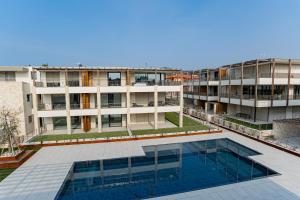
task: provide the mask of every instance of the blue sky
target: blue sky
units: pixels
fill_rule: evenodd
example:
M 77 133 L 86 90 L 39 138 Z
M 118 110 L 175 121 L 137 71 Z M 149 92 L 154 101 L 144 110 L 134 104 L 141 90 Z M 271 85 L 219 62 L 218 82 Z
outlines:
M 0 0 L 0 65 L 36 65 L 44 63 L 51 65 L 73 65 L 80 63 L 87 65 L 126 66 L 157 66 L 177 67 L 185 69 L 191 69 L 228 64 L 244 60 L 269 57 L 300 58 L 300 0 L 106 0 Z

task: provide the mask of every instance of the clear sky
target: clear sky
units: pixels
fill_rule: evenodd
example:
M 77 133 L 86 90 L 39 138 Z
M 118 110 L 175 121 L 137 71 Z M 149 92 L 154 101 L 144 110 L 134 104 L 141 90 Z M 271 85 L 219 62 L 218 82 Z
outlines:
M 45 63 L 52 65 L 74 65 L 79 62 L 85 65 L 130 66 L 161 66 L 191 69 L 229 64 L 249 59 L 272 57 L 293 58 L 300 58 L 300 0 L 106 0 L 0 0 L 0 65 L 38 65 Z

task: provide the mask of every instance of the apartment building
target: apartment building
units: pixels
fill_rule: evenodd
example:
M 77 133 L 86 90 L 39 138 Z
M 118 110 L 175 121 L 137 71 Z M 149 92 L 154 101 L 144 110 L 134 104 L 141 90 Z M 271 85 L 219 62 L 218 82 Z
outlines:
M 165 120 L 165 112 L 176 112 L 180 113 L 180 126 L 182 126 L 183 90 L 182 82 L 166 80 L 167 74 L 178 73 L 178 70 L 166 68 L 139 68 L 105 67 L 52 67 L 48 66 L 40 67 L 9 67 L 1 69 L 2 73 L 17 77 L 14 79 L 5 79 L 1 80 L 1 84 L 6 86 L 1 91 L 6 95 L 1 95 L 1 104 L 6 105 L 10 103 L 17 105 L 23 105 L 22 109 L 27 111 L 23 118 L 22 125 L 31 128 L 22 129 L 22 134 L 27 134 L 31 132 L 34 134 L 44 134 L 69 133 L 114 131 L 130 129 L 164 128 L 173 127 L 175 125 Z M 12 93 L 13 89 L 9 85 L 17 85 L 20 95 L 14 97 Z M 18 96 L 23 96 L 23 102 L 19 102 L 21 98 Z M 28 105 L 26 104 L 29 99 Z
M 285 119 L 300 118 L 300 60 L 269 58 L 271 59 L 263 59 L 251 60 L 239 63 L 222 66 L 212 69 L 205 69 L 198 71 L 188 72 L 193 77 L 198 74 L 198 79 L 191 80 L 184 82 L 184 97 L 186 106 L 192 107 L 202 110 L 207 114 L 227 114 L 242 120 L 258 123 L 270 123 L 274 120 L 281 119 Z

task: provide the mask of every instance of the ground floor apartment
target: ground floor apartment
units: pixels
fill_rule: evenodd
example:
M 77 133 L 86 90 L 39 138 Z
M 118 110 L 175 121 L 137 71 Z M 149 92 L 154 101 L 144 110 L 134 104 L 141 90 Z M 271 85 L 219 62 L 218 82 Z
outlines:
M 101 119 L 98 119 L 98 116 L 71 116 L 71 133 L 78 133 L 87 132 L 83 130 L 88 128 L 89 132 L 100 132 L 123 131 L 129 129 L 133 130 L 140 129 L 155 129 L 154 118 L 154 113 L 143 113 L 139 114 L 129 114 L 130 119 L 126 118 L 129 116 L 126 114 L 113 114 L 101 115 Z M 59 134 L 68 133 L 67 117 L 39 117 L 40 129 L 40 134 Z M 157 128 L 170 128 L 177 126 L 165 119 L 165 113 L 157 113 Z
M 208 114 L 226 114 L 232 117 L 246 121 L 254 123 L 271 123 L 275 120 L 284 119 L 291 119 L 300 118 L 300 106 L 287 106 L 265 107 L 256 107 L 241 105 L 218 102 L 200 100 L 196 100 L 189 98 L 184 98 L 185 107 L 195 108 L 194 109 L 202 111 Z

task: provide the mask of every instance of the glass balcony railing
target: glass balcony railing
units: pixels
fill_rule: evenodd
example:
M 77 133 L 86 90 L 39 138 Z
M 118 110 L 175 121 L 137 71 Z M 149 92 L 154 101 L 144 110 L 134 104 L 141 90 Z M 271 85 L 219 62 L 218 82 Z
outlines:
M 101 103 L 101 108 L 121 108 L 122 107 L 122 103 L 103 103 L 102 105 Z
M 229 96 L 229 94 L 227 93 L 221 93 L 220 96 L 222 98 L 228 98 Z
M 85 104 L 79 103 L 71 103 L 70 105 L 70 109 L 96 109 L 97 108 L 97 104 L 83 105 Z
M 292 100 L 300 100 L 300 94 L 296 94 L 289 96 L 289 99 Z
M 62 103 L 48 104 L 40 103 L 42 104 L 38 104 L 38 110 L 40 111 L 55 110 L 65 110 L 66 108 L 66 104 Z

